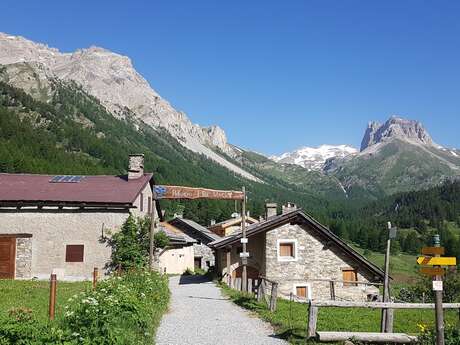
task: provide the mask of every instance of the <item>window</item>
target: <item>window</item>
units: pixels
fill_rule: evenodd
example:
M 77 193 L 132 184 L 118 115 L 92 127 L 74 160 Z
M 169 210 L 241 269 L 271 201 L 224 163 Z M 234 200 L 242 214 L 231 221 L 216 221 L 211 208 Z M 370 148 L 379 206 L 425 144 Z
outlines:
M 297 240 L 278 240 L 278 260 L 281 261 L 293 261 L 297 260 Z
M 66 262 L 83 262 L 84 260 L 84 245 L 67 245 L 66 248 Z
M 140 211 L 143 212 L 144 210 L 144 197 L 143 193 L 140 193 Z
M 299 284 L 294 284 L 293 289 L 293 294 L 299 299 L 306 299 L 311 300 L 312 296 L 311 291 L 311 285 L 308 283 L 301 283 Z
M 343 281 L 345 281 L 343 284 L 344 288 L 346 286 L 357 286 L 357 284 L 350 283 L 348 282 L 358 281 L 357 272 L 355 269 L 351 268 L 343 268 L 342 271 Z

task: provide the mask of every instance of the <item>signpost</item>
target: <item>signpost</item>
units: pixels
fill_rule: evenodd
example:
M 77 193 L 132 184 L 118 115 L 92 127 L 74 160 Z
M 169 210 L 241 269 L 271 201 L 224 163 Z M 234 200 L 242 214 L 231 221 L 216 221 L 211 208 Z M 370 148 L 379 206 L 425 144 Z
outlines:
M 388 227 L 389 233 L 388 237 L 387 244 L 385 259 L 385 265 L 383 295 L 383 302 L 388 302 L 390 298 L 389 289 L 389 270 L 390 258 L 391 240 L 397 237 L 396 236 L 397 228 L 392 226 L 391 222 L 388 222 Z M 392 312 L 388 309 L 382 308 L 381 325 L 381 333 L 388 333 L 392 332 L 392 323 L 393 325 L 392 318 Z
M 445 252 L 443 247 L 440 246 L 440 235 L 434 235 L 434 247 L 428 247 L 422 248 L 422 254 L 426 256 L 417 257 L 417 263 L 422 266 L 428 266 L 426 267 L 421 267 L 421 273 L 428 275 L 433 277 L 433 290 L 435 294 L 436 329 L 436 345 L 445 345 L 444 332 L 444 319 L 442 302 L 443 290 L 443 284 L 442 277 L 445 273 L 445 269 L 440 266 L 456 266 L 456 257 L 439 257 Z
M 247 241 L 245 229 L 246 215 L 246 194 L 245 187 L 240 191 L 217 190 L 204 188 L 197 188 L 181 186 L 155 185 L 153 188 L 153 200 L 174 199 L 186 199 L 190 200 L 201 199 L 226 200 L 240 200 L 242 203 L 242 225 L 243 237 L 246 241 L 243 245 L 243 252 L 245 256 L 242 257 L 243 275 L 243 291 L 247 291 L 247 279 L 244 279 L 247 275 L 246 267 L 248 254 L 246 250 L 246 245 Z M 157 220 L 155 214 L 155 207 L 152 205 L 151 214 L 150 241 L 149 256 L 149 267 L 152 271 L 155 262 L 159 260 L 154 259 L 155 252 L 154 237 L 157 225 Z
M 242 237 L 241 241 L 242 245 L 242 254 L 241 258 L 242 268 L 242 291 L 247 293 L 247 260 L 249 256 L 249 253 L 247 253 L 247 248 L 246 225 L 246 195 L 245 186 L 242 189 L 243 198 L 241 206 L 241 219 Z

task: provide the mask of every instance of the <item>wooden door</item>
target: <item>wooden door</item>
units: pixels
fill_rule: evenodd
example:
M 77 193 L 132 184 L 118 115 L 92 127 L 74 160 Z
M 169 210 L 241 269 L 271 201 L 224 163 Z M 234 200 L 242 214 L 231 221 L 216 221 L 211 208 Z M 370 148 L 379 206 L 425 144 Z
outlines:
M 16 238 L 12 237 L 0 237 L 0 279 L 14 279 L 15 267 Z
M 202 258 L 200 257 L 195 257 L 194 260 L 194 268 L 196 269 L 198 269 L 196 268 L 201 269 L 201 264 Z

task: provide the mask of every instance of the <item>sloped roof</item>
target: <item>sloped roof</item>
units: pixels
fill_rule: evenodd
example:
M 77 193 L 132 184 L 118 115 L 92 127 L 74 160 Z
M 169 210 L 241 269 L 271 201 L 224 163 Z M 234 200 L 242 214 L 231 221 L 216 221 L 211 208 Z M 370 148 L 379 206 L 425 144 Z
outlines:
M 378 277 L 383 279 L 384 273 L 380 268 L 368 260 L 347 244 L 325 226 L 320 223 L 300 209 L 299 209 L 280 215 L 271 217 L 266 221 L 254 224 L 246 228 L 246 236 L 250 237 L 259 233 L 268 231 L 283 225 L 290 223 L 305 223 L 315 230 L 318 235 L 328 240 L 334 244 L 346 254 L 357 262 L 361 264 Z M 218 249 L 238 243 L 242 237 L 242 232 L 239 231 L 228 236 L 207 244 L 212 248 Z
M 152 179 L 152 174 L 144 174 L 141 178 L 128 180 L 127 176 L 109 176 L 105 175 L 89 176 L 83 176 L 80 182 L 74 183 L 57 183 L 49 182 L 53 179 L 54 175 L 17 174 L 0 174 L 0 203 L 4 204 L 24 202 L 25 203 L 57 203 L 61 202 L 65 203 L 126 204 L 132 204 L 140 193 Z
M 184 225 L 190 229 L 191 229 L 197 232 L 210 241 L 216 241 L 223 238 L 209 230 L 205 227 L 197 223 L 192 220 L 181 218 L 176 218 L 169 222 L 169 223 L 181 229 L 181 225 L 184 226 Z
M 186 234 L 179 229 L 170 224 L 166 222 L 162 222 L 161 224 L 160 222 L 160 231 L 162 231 L 167 235 L 171 242 L 184 243 L 196 243 L 197 241 Z
M 242 222 L 242 217 L 236 217 L 238 218 L 233 218 L 222 221 L 223 222 L 216 223 L 208 227 L 210 229 L 217 227 L 222 227 L 224 228 L 238 224 Z M 246 223 L 252 223 L 250 224 L 258 223 L 258 220 L 255 219 L 249 216 L 247 216 L 246 219 Z

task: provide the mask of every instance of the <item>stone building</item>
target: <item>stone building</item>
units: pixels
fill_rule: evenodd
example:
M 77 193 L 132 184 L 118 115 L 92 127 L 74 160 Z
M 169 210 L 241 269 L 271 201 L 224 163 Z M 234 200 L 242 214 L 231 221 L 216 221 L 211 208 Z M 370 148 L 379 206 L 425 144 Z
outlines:
M 276 204 L 268 204 L 266 220 L 247 228 L 248 248 L 249 255 L 247 267 L 248 278 L 256 279 L 260 276 L 264 276 L 271 280 L 279 283 L 278 291 L 281 296 L 288 297 L 292 293 L 300 298 L 320 300 L 331 300 L 330 281 L 334 281 L 334 292 L 338 299 L 365 301 L 378 295 L 379 291 L 374 285 L 354 284 L 353 281 L 378 283 L 382 282 L 384 274 L 381 269 L 367 260 L 320 223 L 293 205 L 283 208 L 284 213 L 276 216 Z M 225 281 L 229 274 L 232 279 L 241 277 L 242 269 L 240 256 L 242 235 L 240 231 L 232 235 L 210 243 L 210 247 L 216 250 L 216 269 Z
M 0 174 L 0 278 L 9 278 L 26 279 L 30 278 L 47 279 L 52 272 L 57 274 L 59 279 L 76 280 L 90 278 L 94 267 L 98 268 L 101 273 L 110 259 L 111 249 L 103 240 L 111 233 L 118 230 L 130 214 L 141 217 L 150 214 L 154 205 L 152 198 L 152 174 L 144 173 L 143 162 L 143 155 L 132 155 L 129 159 L 129 167 L 128 174 L 124 176 L 58 176 L 23 174 Z
M 211 267 L 215 266 L 215 257 L 212 249 L 207 245 L 211 242 L 221 239 L 221 237 L 212 232 L 203 226 L 191 220 L 178 217 L 169 222 L 169 223 L 184 232 L 188 236 L 197 241 L 193 244 L 194 254 L 194 268 L 198 268 L 207 270 Z
M 222 237 L 228 236 L 241 229 L 242 218 L 239 214 L 237 217 L 233 218 L 217 223 L 212 224 L 207 228 L 214 233 Z M 246 226 L 249 226 L 258 222 L 259 221 L 247 215 L 246 220 Z

